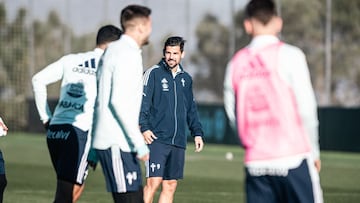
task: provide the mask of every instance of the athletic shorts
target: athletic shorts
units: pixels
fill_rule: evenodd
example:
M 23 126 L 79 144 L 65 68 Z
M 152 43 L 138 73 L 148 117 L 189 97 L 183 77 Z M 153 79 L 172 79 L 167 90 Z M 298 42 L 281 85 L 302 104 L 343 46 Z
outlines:
M 160 143 L 155 141 L 148 145 L 150 152 L 150 159 L 145 163 L 146 173 L 146 177 L 161 177 L 165 180 L 173 180 L 182 179 L 184 170 L 185 153 L 185 149 L 171 145 Z
M 318 173 L 317 173 L 313 163 L 305 159 L 302 162 L 300 166 L 294 169 L 287 170 L 287 173 L 283 173 L 283 171 L 277 175 L 268 175 L 252 176 L 247 169 L 245 169 L 246 175 L 246 191 L 247 203 L 321 203 L 323 202 Z M 308 165 L 312 163 L 312 166 Z M 274 173 L 277 171 L 273 171 Z
M 76 184 L 82 185 L 86 178 L 88 172 L 87 165 L 87 156 L 89 151 L 90 145 L 90 138 L 88 132 L 83 131 L 78 128 L 73 126 L 69 124 L 65 124 L 61 125 L 50 125 L 47 134 L 47 143 L 52 163 L 57 175 L 57 179 L 67 181 Z
M 137 191 L 142 190 L 142 177 L 140 165 L 135 153 L 128 152 L 124 152 L 117 146 L 115 146 L 105 150 L 96 150 L 98 157 L 102 167 L 105 178 L 107 191 L 113 193 L 120 193 L 133 192 Z
M 4 175 L 5 173 L 5 164 L 2 152 L 0 149 L 0 175 Z

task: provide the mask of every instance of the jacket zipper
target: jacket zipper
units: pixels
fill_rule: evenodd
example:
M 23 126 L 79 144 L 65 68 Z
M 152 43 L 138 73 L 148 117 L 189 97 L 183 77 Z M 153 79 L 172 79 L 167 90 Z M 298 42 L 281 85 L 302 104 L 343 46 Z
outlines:
M 175 78 L 173 79 L 174 87 L 174 97 L 175 101 L 174 108 L 174 119 L 175 123 L 174 134 L 172 140 L 172 144 L 175 144 L 175 139 L 177 131 L 177 114 L 176 110 L 177 108 L 177 91 Z

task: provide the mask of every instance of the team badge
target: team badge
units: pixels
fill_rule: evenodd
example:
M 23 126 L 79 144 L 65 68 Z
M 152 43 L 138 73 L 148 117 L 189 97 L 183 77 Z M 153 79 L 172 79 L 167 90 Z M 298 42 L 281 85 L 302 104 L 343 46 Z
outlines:
M 167 78 L 164 78 L 161 80 L 163 91 L 169 91 L 169 87 L 168 82 L 166 79 Z

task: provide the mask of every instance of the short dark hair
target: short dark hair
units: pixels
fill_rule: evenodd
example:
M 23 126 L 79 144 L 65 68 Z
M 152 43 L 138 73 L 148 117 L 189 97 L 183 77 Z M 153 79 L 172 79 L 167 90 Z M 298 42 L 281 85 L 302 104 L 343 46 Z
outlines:
M 127 26 L 127 22 L 128 22 L 136 18 L 147 18 L 149 17 L 151 13 L 151 9 L 147 7 L 139 5 L 130 5 L 126 7 L 121 11 L 120 21 L 121 25 L 121 26 L 124 32 L 127 29 L 125 29 Z
M 119 39 L 122 33 L 122 31 L 118 28 L 116 26 L 110 25 L 106 25 L 102 27 L 98 30 L 98 31 L 96 39 L 96 45 L 100 45 L 106 43 Z
M 180 46 L 180 49 L 182 53 L 184 50 L 184 45 L 186 41 L 186 39 L 185 41 L 182 37 L 176 36 L 171 36 L 173 37 L 169 37 L 166 41 L 164 45 L 163 52 L 163 54 L 165 54 L 165 50 L 167 46 Z
M 245 9 L 245 19 L 254 18 L 259 21 L 265 25 L 270 21 L 272 17 L 277 15 L 275 3 L 274 4 L 273 0 L 251 0 L 247 5 Z

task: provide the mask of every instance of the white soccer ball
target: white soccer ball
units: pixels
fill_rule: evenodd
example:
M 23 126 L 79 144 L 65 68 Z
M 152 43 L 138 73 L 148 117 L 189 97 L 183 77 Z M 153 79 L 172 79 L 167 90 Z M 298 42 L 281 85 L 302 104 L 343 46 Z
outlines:
M 232 152 L 227 152 L 225 155 L 226 160 L 231 161 L 233 160 L 234 156 Z

